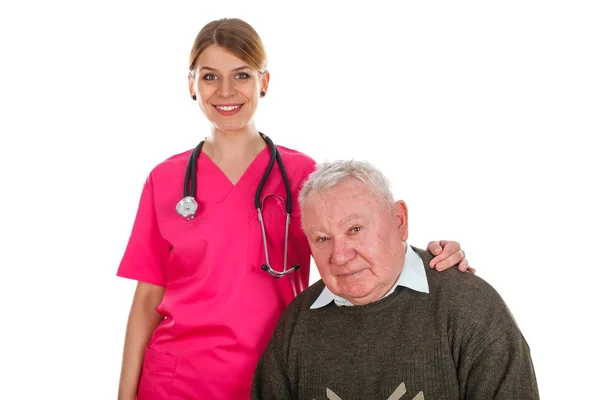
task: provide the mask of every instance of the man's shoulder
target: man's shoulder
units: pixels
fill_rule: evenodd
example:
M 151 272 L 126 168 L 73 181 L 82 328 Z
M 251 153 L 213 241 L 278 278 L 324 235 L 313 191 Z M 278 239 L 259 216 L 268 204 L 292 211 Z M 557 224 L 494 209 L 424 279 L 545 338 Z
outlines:
M 463 323 L 471 323 L 477 325 L 494 325 L 498 328 L 518 327 L 504 300 L 495 288 L 482 278 L 469 272 L 462 272 L 453 267 L 441 272 L 427 266 L 432 256 L 425 254 L 421 251 L 417 251 L 423 260 L 429 286 L 429 295 L 438 307 L 446 310 L 449 319 L 459 320 Z
M 480 277 L 468 272 L 461 272 L 455 267 L 453 267 L 441 272 L 426 266 L 426 273 L 428 280 L 431 293 L 443 298 L 453 298 L 460 302 L 469 301 L 485 298 L 491 300 L 502 300 L 501 296 L 492 285 Z
M 429 252 L 417 248 L 413 248 L 422 259 L 431 293 L 439 296 L 480 297 L 481 295 L 501 297 L 498 293 L 490 284 L 480 277 L 472 273 L 459 271 L 455 266 L 441 272 L 429 267 L 429 263 L 433 257 Z

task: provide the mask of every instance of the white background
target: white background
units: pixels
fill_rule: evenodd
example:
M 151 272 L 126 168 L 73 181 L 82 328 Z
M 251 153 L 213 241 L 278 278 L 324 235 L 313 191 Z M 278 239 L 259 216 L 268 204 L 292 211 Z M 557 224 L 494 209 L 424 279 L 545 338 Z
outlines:
M 258 127 L 280 144 L 302 151 L 319 161 L 350 158 L 371 160 L 389 176 L 396 196 L 408 202 L 411 243 L 423 247 L 433 239 L 455 239 L 461 243 L 478 275 L 490 282 L 506 300 L 530 345 L 542 399 L 589 398 L 597 396 L 600 350 L 598 344 L 599 241 L 598 146 L 600 99 L 600 12 L 596 1 L 457 1 L 347 2 L 307 1 L 281 4 L 250 1 L 123 1 L 36 1 L 4 2 L 0 9 L 0 172 L 1 176 L 0 239 L 1 246 L 0 399 L 115 399 L 125 326 L 135 283 L 114 276 L 128 238 L 145 177 L 156 163 L 194 146 L 208 131 L 208 125 L 186 89 L 187 57 L 197 31 L 208 21 L 223 17 L 240 17 L 253 25 L 262 37 L 270 58 L 271 85 L 258 113 Z

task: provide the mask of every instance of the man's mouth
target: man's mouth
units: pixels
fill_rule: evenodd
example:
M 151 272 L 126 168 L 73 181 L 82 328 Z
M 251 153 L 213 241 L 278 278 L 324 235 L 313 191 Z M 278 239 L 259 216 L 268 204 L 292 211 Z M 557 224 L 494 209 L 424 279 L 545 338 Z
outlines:
M 361 269 L 359 270 L 342 274 L 341 276 L 344 277 L 352 277 L 358 275 L 362 272 L 366 270 L 365 269 Z

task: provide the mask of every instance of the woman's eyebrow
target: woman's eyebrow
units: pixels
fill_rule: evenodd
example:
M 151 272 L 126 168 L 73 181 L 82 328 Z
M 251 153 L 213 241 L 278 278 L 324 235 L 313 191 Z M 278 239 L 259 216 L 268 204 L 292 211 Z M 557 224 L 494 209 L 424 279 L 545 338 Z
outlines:
M 246 69 L 251 69 L 249 66 L 245 65 L 238 67 L 231 70 L 233 72 L 234 72 Z M 218 69 L 208 66 L 201 66 L 200 69 L 201 70 L 218 71 Z

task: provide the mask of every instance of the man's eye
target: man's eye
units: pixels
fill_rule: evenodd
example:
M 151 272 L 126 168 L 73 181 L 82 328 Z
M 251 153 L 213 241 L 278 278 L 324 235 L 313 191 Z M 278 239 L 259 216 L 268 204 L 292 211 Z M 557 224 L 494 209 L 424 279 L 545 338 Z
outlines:
M 203 76 L 203 80 L 211 81 L 214 80 L 219 79 L 215 76 L 217 75 L 211 74 L 207 74 Z
M 350 228 L 350 232 L 353 233 L 358 233 L 362 228 L 358 226 Z
M 325 237 L 318 237 L 316 241 L 321 243 L 325 242 L 329 240 L 329 238 Z

